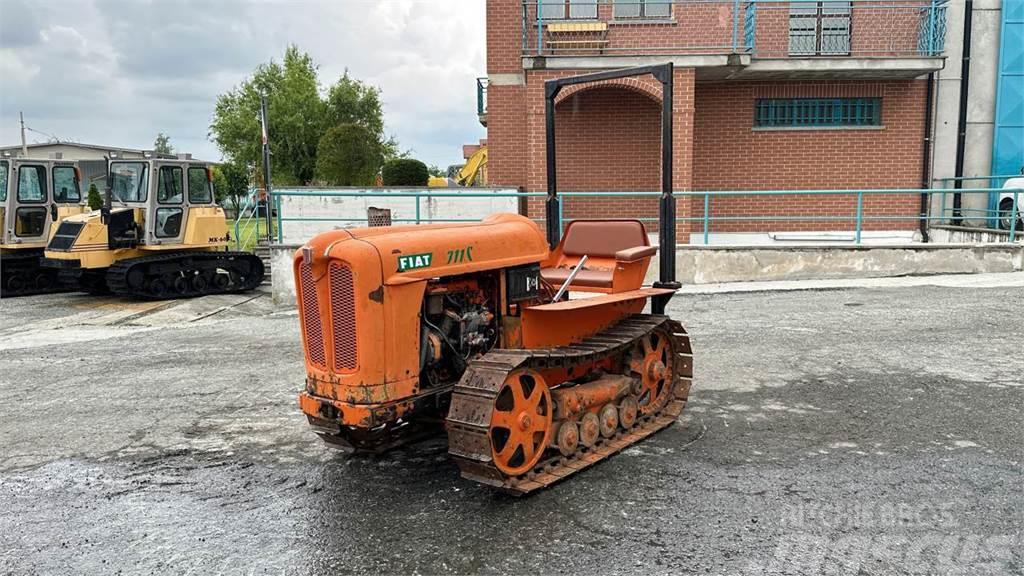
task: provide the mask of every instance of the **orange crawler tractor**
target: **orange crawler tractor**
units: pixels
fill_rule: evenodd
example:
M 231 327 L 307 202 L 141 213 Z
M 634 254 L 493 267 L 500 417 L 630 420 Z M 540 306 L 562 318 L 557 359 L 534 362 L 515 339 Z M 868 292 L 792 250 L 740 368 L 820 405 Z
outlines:
M 327 441 L 350 450 L 379 452 L 446 427 L 450 453 L 466 478 L 522 494 L 539 489 L 607 457 L 674 422 L 685 405 L 692 375 L 692 353 L 684 327 L 662 313 L 679 285 L 674 281 L 675 209 L 671 186 L 671 64 L 560 79 L 547 82 L 548 160 L 547 238 L 531 220 L 515 214 L 495 214 L 479 223 L 349 229 L 320 234 L 300 249 L 294 263 L 307 372 L 306 387 L 298 402 L 316 432 Z M 663 187 L 660 208 L 660 280 L 651 288 L 640 287 L 657 247 L 652 246 L 639 220 L 572 221 L 561 235 L 554 166 L 554 98 L 564 85 L 652 73 L 663 85 Z M 568 291 L 598 293 L 587 298 L 566 299 Z M 642 314 L 649 298 L 654 314 Z

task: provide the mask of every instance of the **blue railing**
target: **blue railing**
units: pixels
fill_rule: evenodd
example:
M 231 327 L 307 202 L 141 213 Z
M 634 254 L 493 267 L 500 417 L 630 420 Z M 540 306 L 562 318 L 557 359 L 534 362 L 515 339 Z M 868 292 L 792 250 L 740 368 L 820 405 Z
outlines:
M 750 54 L 758 58 L 815 57 L 938 57 L 944 50 L 947 0 L 864 0 L 801 2 L 786 0 L 523 0 L 521 6 L 523 56 L 557 56 L 733 54 Z
M 798 222 L 819 222 L 827 224 L 825 232 L 849 232 L 855 244 L 861 245 L 866 222 L 913 222 L 931 224 L 948 222 L 950 217 L 944 207 L 938 215 L 914 213 L 894 214 L 890 211 L 879 214 L 872 213 L 868 198 L 887 195 L 919 198 L 924 193 L 933 198 L 940 195 L 942 204 L 946 207 L 946 199 L 954 194 L 977 194 L 1010 193 L 1013 197 L 1013 206 L 1009 214 L 979 209 L 983 217 L 994 218 L 1005 217 L 1020 221 L 1022 214 L 1020 201 L 1024 201 L 1024 189 L 1011 190 L 991 188 L 943 188 L 935 189 L 787 190 L 679 191 L 674 194 L 679 200 L 698 199 L 702 209 L 696 210 L 697 203 L 689 204 L 695 215 L 677 217 L 678 223 L 689 223 L 693 231 L 701 233 L 703 244 L 709 245 L 715 224 L 756 222 L 775 223 Z M 414 216 L 392 218 L 393 223 L 416 224 L 451 222 L 475 222 L 480 218 L 431 218 L 424 215 L 420 203 L 435 198 L 544 198 L 545 192 L 509 192 L 503 191 L 455 192 L 324 189 L 283 189 L 272 192 L 276 208 L 276 230 L 278 241 L 283 242 L 284 224 L 288 222 L 307 222 L 366 223 L 367 217 L 312 217 L 285 215 L 287 203 L 282 203 L 280 199 L 291 197 L 334 197 L 396 199 L 415 199 Z M 715 215 L 716 201 L 732 197 L 755 198 L 782 197 L 832 197 L 837 196 L 853 197 L 853 205 L 849 214 L 837 214 L 837 208 L 832 207 L 821 211 L 828 214 L 756 214 L 756 210 L 748 208 L 749 215 Z M 659 198 L 660 192 L 563 192 L 558 195 L 564 200 L 575 198 Z M 1012 244 L 1020 237 L 1015 227 L 1010 227 L 1006 240 Z M 852 229 L 840 230 L 834 225 L 845 222 L 852 224 Z M 572 220 L 559 213 L 557 217 L 562 224 Z M 657 222 L 655 216 L 637 218 L 642 221 Z M 559 204 L 564 212 L 566 201 Z

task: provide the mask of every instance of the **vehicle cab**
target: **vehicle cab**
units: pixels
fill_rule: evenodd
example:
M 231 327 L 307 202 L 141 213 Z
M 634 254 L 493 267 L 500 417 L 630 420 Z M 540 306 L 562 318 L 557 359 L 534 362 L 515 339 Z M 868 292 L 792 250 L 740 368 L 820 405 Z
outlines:
M 7 249 L 24 249 L 44 247 L 51 230 L 62 218 L 82 212 L 84 208 L 81 186 L 81 173 L 76 162 L 68 160 L 1 157 L 0 165 L 0 245 Z
M 227 242 L 223 211 L 215 202 L 210 168 L 205 164 L 185 158 L 111 161 L 109 165 L 109 179 L 111 199 L 109 221 L 111 243 L 116 242 L 125 247 L 144 246 L 155 248 L 165 246 L 214 244 Z

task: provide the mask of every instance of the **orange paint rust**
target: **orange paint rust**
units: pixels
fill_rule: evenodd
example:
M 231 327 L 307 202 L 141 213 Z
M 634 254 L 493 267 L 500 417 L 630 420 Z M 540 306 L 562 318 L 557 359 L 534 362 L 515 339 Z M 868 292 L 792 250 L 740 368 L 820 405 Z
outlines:
M 296 252 L 293 262 L 307 374 L 307 391 L 323 402 L 331 402 L 339 408 L 343 424 L 362 426 L 368 412 L 382 416 L 380 409 L 419 395 L 420 311 L 429 279 L 498 269 L 544 260 L 549 252 L 541 230 L 529 219 L 513 214 L 495 214 L 478 223 L 387 227 L 339 230 L 317 235 Z M 335 314 L 329 270 L 332 262 L 346 266 L 353 272 L 354 316 L 349 323 L 356 328 L 356 367 L 335 370 Z M 408 256 L 430 256 L 416 260 L 417 267 L 409 268 Z M 309 287 L 303 283 L 303 267 L 308 266 Z M 302 301 L 305 294 L 314 307 L 307 310 Z M 311 345 L 323 348 L 319 355 L 311 353 Z

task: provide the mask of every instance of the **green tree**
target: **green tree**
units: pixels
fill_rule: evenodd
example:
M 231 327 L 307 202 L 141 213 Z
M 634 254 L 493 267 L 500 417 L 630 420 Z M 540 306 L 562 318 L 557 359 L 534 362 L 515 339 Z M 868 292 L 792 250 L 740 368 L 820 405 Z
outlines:
M 327 107 L 326 118 L 329 127 L 344 124 L 356 124 L 367 128 L 376 140 L 386 160 L 400 156 L 396 140 L 385 135 L 382 104 L 379 89 L 350 77 L 347 69 L 342 76 L 328 91 L 326 102 Z
M 384 160 L 384 154 L 380 143 L 370 129 L 360 124 L 348 123 L 333 127 L 325 133 L 319 144 L 316 171 L 317 177 L 330 185 L 349 186 L 368 186 L 373 184 L 377 172 Z
M 240 209 L 242 200 L 248 193 L 250 184 L 249 171 L 244 167 L 231 162 L 226 162 L 214 167 L 214 187 L 215 197 L 218 203 L 236 210 Z
M 90 210 L 98 210 L 102 208 L 103 204 L 103 199 L 94 183 L 92 183 L 87 192 L 87 203 Z
M 427 167 L 428 168 L 428 172 L 430 176 L 441 177 L 446 177 L 447 175 L 446 170 L 442 169 L 435 164 L 432 164 Z
M 158 154 L 163 154 L 170 155 L 174 153 L 174 149 L 170 142 L 170 137 L 160 131 L 156 138 L 153 147 L 154 152 Z
M 391 160 L 384 164 L 382 171 L 382 178 L 384 186 L 427 186 L 430 175 L 427 166 L 422 162 L 418 160 L 401 158 Z
M 283 60 L 262 64 L 238 86 L 218 97 L 210 130 L 210 138 L 220 149 L 228 161 L 241 166 L 262 165 L 262 144 L 259 114 L 261 93 L 267 95 L 269 120 L 268 135 L 271 148 L 271 173 L 275 184 L 282 185 L 306 184 L 317 176 L 318 146 L 328 130 L 341 124 L 359 124 L 370 132 L 377 151 L 388 157 L 397 153 L 397 143 L 385 136 L 380 91 L 350 77 L 347 72 L 322 95 L 317 67 L 310 56 L 292 45 L 286 49 Z

